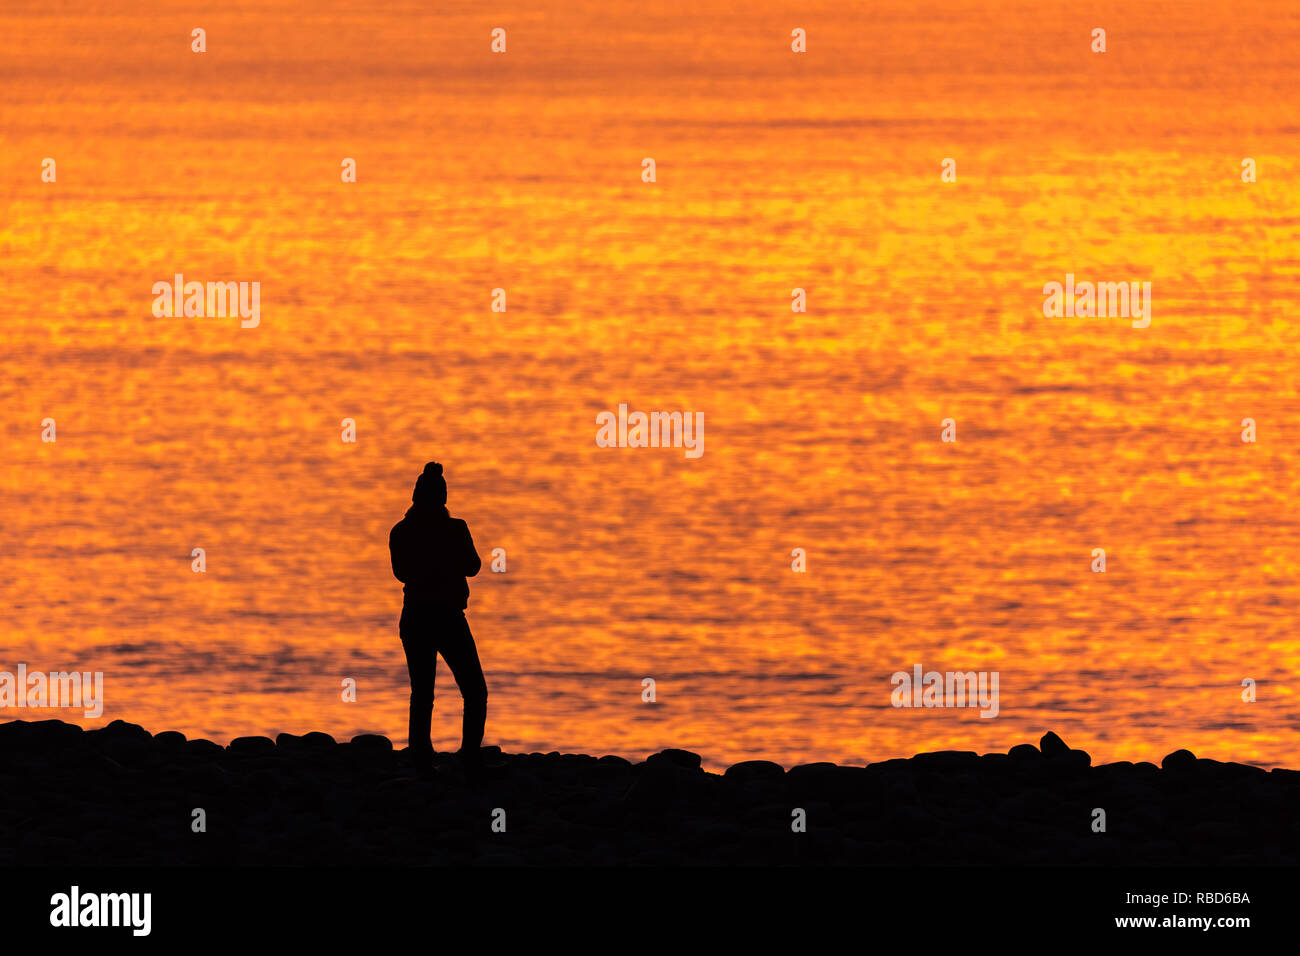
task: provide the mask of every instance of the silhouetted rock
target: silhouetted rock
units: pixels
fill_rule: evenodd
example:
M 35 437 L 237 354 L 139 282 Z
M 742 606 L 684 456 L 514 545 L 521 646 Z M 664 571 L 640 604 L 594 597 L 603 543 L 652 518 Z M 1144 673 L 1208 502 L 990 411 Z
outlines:
M 886 774 L 899 773 L 908 773 L 912 765 L 909 758 L 894 758 L 889 760 L 874 762 L 869 764 L 867 769 L 873 773 L 882 773 Z
M 85 732 L 58 721 L 0 723 L 0 863 L 55 865 L 329 865 L 338 863 L 404 865 L 503 863 L 551 866 L 647 863 L 723 865 L 890 864 L 907 855 L 952 864 L 1201 865 L 1260 862 L 1279 866 L 1300 864 L 1300 835 L 1292 809 L 1300 798 L 1300 773 L 1170 754 L 1163 769 L 1149 762 L 1092 765 L 1085 751 L 1055 748 L 1050 759 L 1028 744 L 1004 754 L 942 752 L 854 767 L 820 762 L 784 769 L 769 761 L 743 761 L 721 775 L 703 770 L 697 754 L 669 750 L 634 765 L 622 757 L 559 753 L 511 754 L 484 747 L 497 766 L 485 777 L 467 779 L 451 754 L 437 754 L 437 778 L 420 775 L 386 737 L 364 734 L 343 745 L 322 734 L 239 738 L 228 747 L 166 731 L 152 737 L 131 724 Z M 1112 827 L 1103 840 L 1086 824 L 1094 807 L 1105 807 Z M 486 824 L 495 806 L 509 810 L 508 841 Z M 189 814 L 205 808 L 213 833 L 192 835 Z M 792 813 L 806 812 L 808 833 L 791 833 Z
M 832 779 L 837 772 L 842 769 L 859 769 L 857 768 L 842 768 L 832 762 L 816 762 L 814 763 L 797 765 L 786 771 L 790 779 L 798 781 L 812 781 Z
M 19 733 L 29 741 L 41 746 L 58 746 L 76 743 L 83 738 L 84 732 L 80 726 L 66 723 L 56 719 L 48 719 L 34 722 L 14 721 L 22 724 L 22 729 Z
M 782 778 L 785 774 L 784 768 L 780 765 L 770 761 L 760 760 L 751 760 L 738 763 L 727 768 L 724 774 L 724 778 L 744 783 L 768 781 Z
M 643 816 L 662 817 L 698 790 L 704 776 L 702 771 L 665 760 L 643 763 L 622 799 L 628 808 Z
M 1042 760 L 1043 754 L 1038 748 L 1031 744 L 1020 744 L 1012 747 L 1008 753 L 1009 758 L 1018 763 L 1034 763 Z
M 979 761 L 981 768 L 987 770 L 998 771 L 1006 769 L 1014 768 L 1015 764 L 1007 754 L 997 753 L 988 753 L 980 756 Z
M 1126 761 L 1118 761 L 1113 763 L 1099 765 L 1093 768 L 1093 773 L 1102 779 L 1115 782 L 1121 784 L 1136 785 L 1137 781 L 1133 763 Z
M 865 767 L 840 766 L 826 762 L 795 766 L 788 771 L 785 776 L 798 793 L 820 795 L 830 799 L 841 799 L 864 793 L 868 787 L 869 775 Z
M 1223 762 L 1207 758 L 1198 758 L 1196 762 L 1196 771 L 1222 779 L 1239 780 L 1253 779 L 1268 772 L 1260 768 L 1233 762 Z
M 132 723 L 119 719 L 114 719 L 103 730 L 107 736 L 147 741 L 152 739 L 152 734 L 140 725 Z
M 1049 758 L 1062 757 L 1064 756 L 1071 750 L 1055 732 L 1048 731 L 1040 740 L 1040 748 L 1042 755 Z
M 979 762 L 979 755 L 972 751 L 942 751 L 916 754 L 911 760 L 921 767 L 947 771 L 970 770 L 975 768 Z
M 646 760 L 647 764 L 665 762 L 688 769 L 699 769 L 702 765 L 702 758 L 697 754 L 682 749 L 667 749 L 649 756 Z
M 228 748 L 231 752 L 252 754 L 273 752 L 275 748 L 275 742 L 268 737 L 260 736 L 244 736 L 233 739 Z

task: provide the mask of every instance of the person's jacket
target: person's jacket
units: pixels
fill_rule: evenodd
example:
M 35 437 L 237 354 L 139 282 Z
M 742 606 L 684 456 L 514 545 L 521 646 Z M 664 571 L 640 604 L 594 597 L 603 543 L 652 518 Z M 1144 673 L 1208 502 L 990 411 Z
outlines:
M 467 607 L 469 591 L 466 578 L 476 576 L 482 565 L 464 520 L 452 518 L 444 507 L 428 508 L 414 504 L 390 532 L 390 554 L 393 573 L 404 585 L 403 591 L 406 601 L 433 602 L 463 609 Z

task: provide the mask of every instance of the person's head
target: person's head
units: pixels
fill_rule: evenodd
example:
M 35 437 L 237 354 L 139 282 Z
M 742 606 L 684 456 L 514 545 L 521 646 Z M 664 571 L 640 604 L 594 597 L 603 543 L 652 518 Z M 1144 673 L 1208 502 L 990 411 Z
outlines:
M 447 498 L 447 486 L 442 474 L 442 464 L 435 462 L 429 462 L 417 480 L 411 500 L 416 504 L 434 506 L 445 506 Z

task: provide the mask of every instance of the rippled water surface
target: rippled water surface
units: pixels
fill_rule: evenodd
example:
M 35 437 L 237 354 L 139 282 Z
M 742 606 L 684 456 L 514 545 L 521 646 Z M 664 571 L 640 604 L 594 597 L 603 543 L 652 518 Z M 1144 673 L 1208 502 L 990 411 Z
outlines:
M 643 754 L 672 745 L 702 752 L 712 768 L 749 757 L 863 762 L 936 749 L 1004 749 L 1053 729 L 1098 760 L 1155 759 L 1180 745 L 1222 759 L 1297 765 L 1297 674 L 1300 217 L 1300 11 L 1291 3 L 1066 3 L 698 4 L 666 14 L 627 0 L 505 4 L 232 3 L 210 12 L 125 0 L 96 9 L 16 0 L 0 11 L 0 608 L 0 668 L 103 670 L 110 718 L 224 740 L 243 734 L 384 732 L 405 745 L 405 668 L 395 630 L 401 600 L 385 544 L 425 460 L 446 463 L 453 512 L 468 520 L 482 555 L 505 548 L 508 571 L 472 580 L 469 616 L 491 686 L 488 740 L 507 749 Z M 1000 672 L 1000 714 L 891 708 L 889 675 L 913 668 Z M 1141 331 L 1122 318 L 1043 318 L 1043 285 L 1070 272 L 1083 280 L 1152 282 L 1153 323 Z M 704 412 L 704 451 L 597 448 L 595 415 L 618 407 Z M 261 320 L 152 317 L 152 284 L 180 272 L 190 279 L 261 282 Z M 434 743 L 454 746 L 460 705 L 443 668 Z M 1089 52 L 1092 27 L 1108 27 L 1108 52 Z M 792 28 L 808 30 L 808 54 L 789 52 Z M 207 29 L 207 54 L 189 52 L 192 27 Z M 489 52 L 494 26 L 507 28 L 507 54 Z M 342 158 L 357 159 L 358 183 L 340 183 Z M 39 181 L 43 157 L 57 160 L 57 184 Z M 1257 160 L 1258 183 L 1241 182 L 1241 158 Z M 957 183 L 939 181 L 944 157 L 957 160 Z M 657 183 L 641 182 L 642 158 L 657 160 Z M 791 572 L 792 549 L 807 550 L 807 574 Z M 942 419 L 957 421 L 958 442 L 940 442 Z M 507 289 L 508 312 L 490 311 L 494 288 Z M 44 418 L 57 420 L 57 443 L 39 440 Z M 1090 571 L 1093 548 L 1106 549 L 1107 573 Z M 807 291 L 807 313 L 790 311 L 793 288 Z M 1257 421 L 1258 443 L 1240 441 L 1245 417 Z M 357 443 L 340 441 L 342 419 L 356 420 Z M 339 699 L 343 679 L 357 679 L 356 703 Z M 642 703 L 644 677 L 657 681 L 657 703 Z

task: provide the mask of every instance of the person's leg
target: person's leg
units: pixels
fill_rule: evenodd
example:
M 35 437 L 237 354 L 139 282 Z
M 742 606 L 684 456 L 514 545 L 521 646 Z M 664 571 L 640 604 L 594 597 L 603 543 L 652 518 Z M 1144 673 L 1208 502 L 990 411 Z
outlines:
M 484 733 L 488 692 L 483 672 L 473 637 L 463 613 L 452 609 L 447 617 L 440 634 L 438 648 L 457 683 L 463 698 L 463 717 L 461 758 L 475 765 L 481 760 L 480 750 Z
M 406 657 L 411 686 L 408 729 L 408 744 L 412 758 L 421 765 L 431 764 L 433 751 L 430 736 L 436 672 L 436 650 L 432 628 L 422 612 L 408 606 L 404 607 L 399 625 L 399 630 Z

